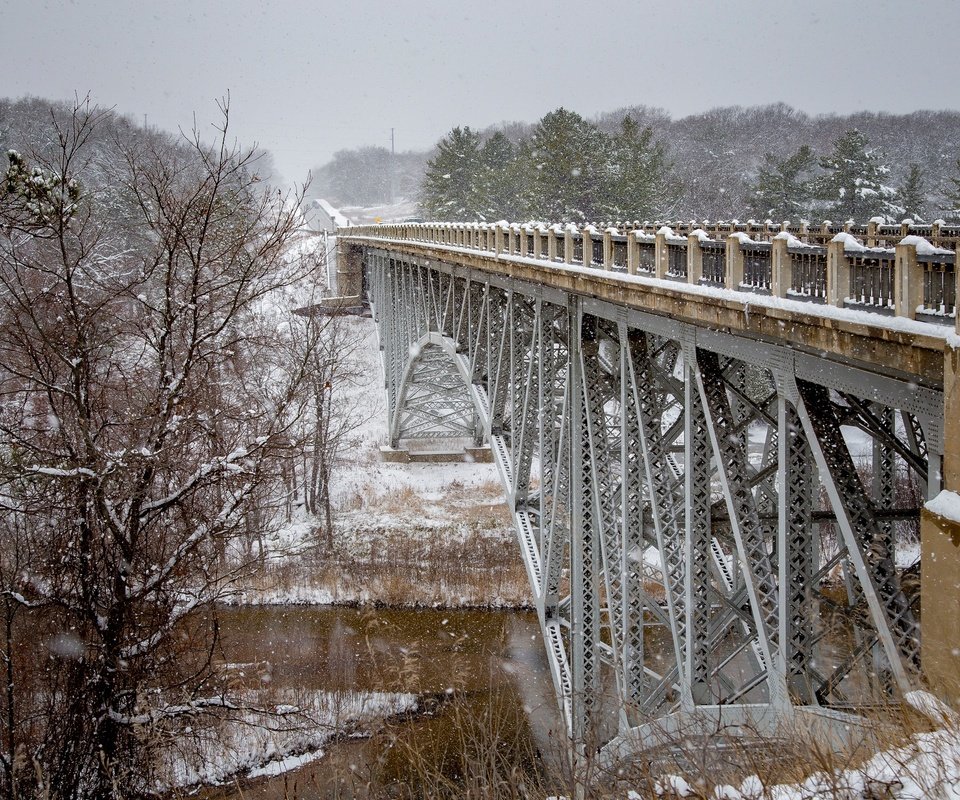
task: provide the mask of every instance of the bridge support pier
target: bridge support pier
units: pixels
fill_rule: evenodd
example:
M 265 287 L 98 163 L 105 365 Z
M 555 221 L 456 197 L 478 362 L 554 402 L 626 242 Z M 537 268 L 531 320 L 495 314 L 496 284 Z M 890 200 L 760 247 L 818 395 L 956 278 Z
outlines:
M 350 297 L 360 298 L 364 291 L 363 280 L 363 253 L 362 248 L 348 246 L 338 247 L 336 280 L 338 295 L 345 298 Z

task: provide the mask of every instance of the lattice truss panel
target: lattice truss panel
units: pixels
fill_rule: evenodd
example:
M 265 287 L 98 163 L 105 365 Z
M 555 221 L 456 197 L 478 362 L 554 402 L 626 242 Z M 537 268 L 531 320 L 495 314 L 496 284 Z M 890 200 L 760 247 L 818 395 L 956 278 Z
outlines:
M 827 386 L 799 377 L 788 349 L 754 343 L 748 356 L 714 336 L 705 347 L 697 328 L 612 309 L 591 315 L 581 298 L 475 275 L 436 263 L 429 265 L 371 250 L 364 257 L 383 353 L 393 439 L 456 435 L 489 440 L 504 482 L 542 627 L 558 697 L 574 741 L 595 745 L 669 715 L 736 706 L 766 706 L 785 716 L 801 706 L 848 707 L 880 701 L 913 687 L 920 657 L 916 601 L 897 562 L 897 549 L 915 538 L 919 504 L 933 489 L 925 418 L 908 382 L 899 388 L 851 390 L 852 378 Z

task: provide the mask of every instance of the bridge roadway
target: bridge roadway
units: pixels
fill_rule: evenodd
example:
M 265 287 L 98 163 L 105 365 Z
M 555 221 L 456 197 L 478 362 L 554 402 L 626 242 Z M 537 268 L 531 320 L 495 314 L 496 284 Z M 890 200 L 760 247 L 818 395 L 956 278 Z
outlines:
M 341 229 L 338 242 L 341 291 L 369 294 L 384 358 L 391 447 L 416 439 L 448 439 L 491 446 L 510 504 L 567 730 L 581 752 L 612 758 L 666 741 L 679 732 L 737 731 L 772 732 L 787 723 L 843 734 L 859 706 L 899 697 L 926 682 L 943 695 L 957 697 L 960 523 L 920 508 L 943 490 L 960 491 L 960 394 L 956 327 L 832 305 L 666 279 L 661 272 L 617 269 L 608 256 L 601 265 L 572 264 L 569 231 L 562 260 L 556 243 L 532 255 L 505 235 L 471 233 L 452 242 L 442 226 L 408 225 Z M 922 648 L 915 582 L 897 566 L 897 549 L 922 526 L 924 636 Z M 897 248 L 897 311 L 904 293 L 911 255 Z M 841 260 L 828 272 L 826 296 L 848 277 Z M 957 280 L 949 258 L 935 268 Z

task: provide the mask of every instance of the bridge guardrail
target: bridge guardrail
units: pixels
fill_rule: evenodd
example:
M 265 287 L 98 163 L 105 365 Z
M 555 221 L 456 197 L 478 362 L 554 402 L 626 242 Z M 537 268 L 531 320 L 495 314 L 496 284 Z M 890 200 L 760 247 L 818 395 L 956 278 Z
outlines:
M 958 280 L 957 253 L 960 248 L 960 226 L 933 225 L 886 225 L 874 220 L 866 225 L 824 223 L 815 231 L 804 224 L 715 223 L 705 227 L 690 221 L 673 227 L 662 225 L 654 231 L 649 223 L 634 227 L 621 223 L 601 231 L 592 226 L 499 223 L 493 224 L 412 223 L 359 226 L 341 230 L 343 236 L 369 236 L 464 248 L 490 253 L 652 277 L 858 309 L 955 326 L 960 334 L 957 312 Z M 949 248 L 936 243 L 952 243 Z

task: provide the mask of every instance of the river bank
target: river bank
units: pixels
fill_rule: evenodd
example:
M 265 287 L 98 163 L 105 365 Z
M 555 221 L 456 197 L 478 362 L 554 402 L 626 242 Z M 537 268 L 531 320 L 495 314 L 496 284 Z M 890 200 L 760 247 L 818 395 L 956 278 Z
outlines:
M 478 472 L 457 477 L 461 465 L 453 465 L 449 485 L 430 490 L 429 495 L 406 486 L 381 494 L 357 495 L 353 508 L 338 510 L 332 542 L 321 541 L 322 533 L 304 517 L 278 533 L 257 575 L 228 599 L 236 605 L 327 605 L 423 608 L 531 608 L 532 598 L 501 487 Z M 411 481 L 418 481 L 416 470 L 408 474 Z

